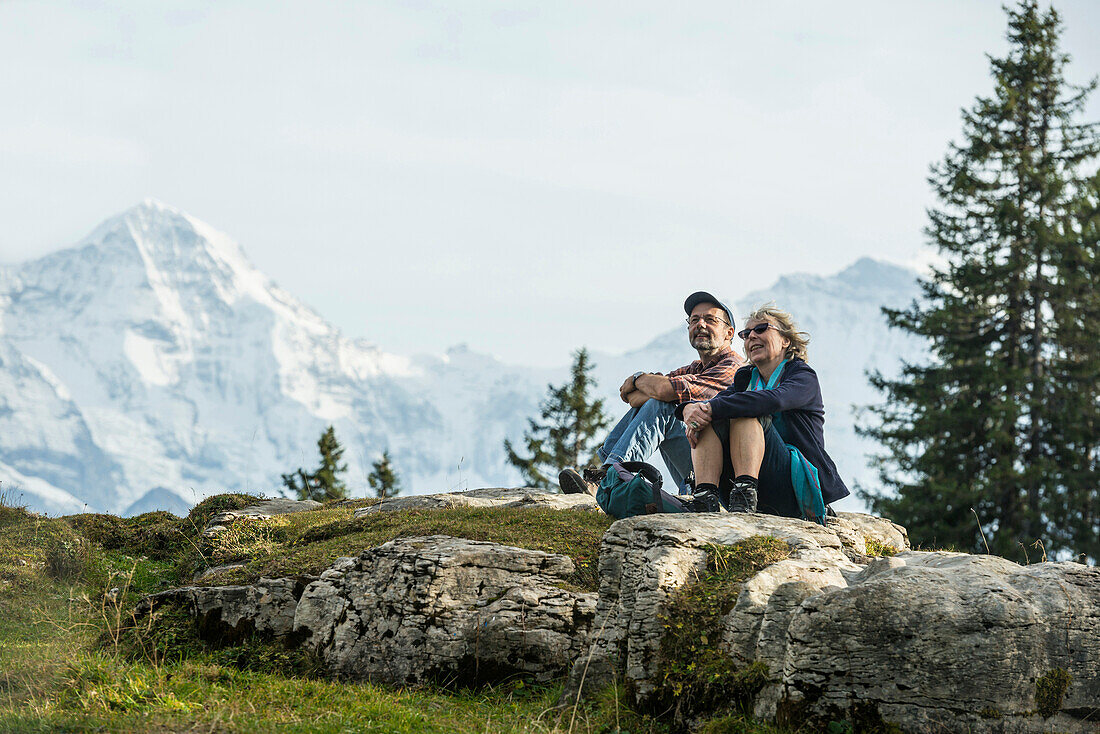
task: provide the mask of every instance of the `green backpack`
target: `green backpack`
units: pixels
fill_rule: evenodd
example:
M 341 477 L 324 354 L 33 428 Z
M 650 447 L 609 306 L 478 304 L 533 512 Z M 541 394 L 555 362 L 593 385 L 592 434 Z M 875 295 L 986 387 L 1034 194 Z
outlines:
M 658 469 L 644 462 L 614 462 L 607 470 L 596 492 L 596 502 L 607 514 L 617 519 L 622 519 L 642 514 L 667 513 L 679 513 L 691 511 L 688 503 L 661 490 L 663 479 Z

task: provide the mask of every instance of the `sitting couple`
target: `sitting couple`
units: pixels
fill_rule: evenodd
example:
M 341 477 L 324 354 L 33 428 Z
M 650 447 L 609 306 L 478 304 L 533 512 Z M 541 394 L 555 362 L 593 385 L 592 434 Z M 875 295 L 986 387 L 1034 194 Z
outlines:
M 707 292 L 696 292 L 685 301 L 689 339 L 700 359 L 665 375 L 639 372 L 626 379 L 619 394 L 631 407 L 597 452 L 604 465 L 599 469 L 564 469 L 558 477 L 563 493 L 592 492 L 606 467 L 614 462 L 645 461 L 658 449 L 681 493 L 692 491 L 696 506 L 713 511 L 759 512 L 824 522 L 827 505 L 849 494 L 823 444 L 824 410 L 816 373 L 805 363 L 808 334 L 798 331 L 789 313 L 763 306 L 748 316 L 744 329 L 737 333 L 731 310 Z M 735 333 L 742 341 L 749 365 L 730 346 Z M 686 478 L 694 469 L 694 487 Z

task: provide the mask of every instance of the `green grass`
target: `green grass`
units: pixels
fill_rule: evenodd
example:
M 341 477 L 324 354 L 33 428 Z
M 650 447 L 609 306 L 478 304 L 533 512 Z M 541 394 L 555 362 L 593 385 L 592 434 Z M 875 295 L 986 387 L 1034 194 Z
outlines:
M 131 519 L 92 514 L 50 519 L 0 504 L 0 732 L 153 732 L 176 731 L 281 732 L 557 732 L 657 734 L 676 730 L 669 721 L 629 709 L 626 695 L 614 686 L 576 709 L 554 710 L 561 685 L 536 685 L 522 678 L 477 690 L 404 689 L 323 679 L 315 662 L 277 642 L 255 638 L 217 647 L 203 642 L 185 616 L 169 611 L 158 618 L 156 629 L 133 629 L 132 613 L 139 598 L 175 585 L 211 563 L 241 559 L 246 568 L 218 582 L 320 572 L 339 556 L 351 555 L 400 536 L 443 534 L 566 554 L 578 567 L 570 583 L 582 589 L 595 589 L 599 542 L 611 519 L 595 513 L 541 510 L 470 508 L 389 512 L 354 518 L 355 503 L 329 503 L 320 511 L 236 523 L 212 540 L 201 539 L 201 530 L 215 513 L 255 502 L 254 496 L 226 495 L 206 499 L 186 519 L 155 512 Z M 778 730 L 729 716 L 709 730 L 772 734 Z
M 866 538 L 865 543 L 865 551 L 867 556 L 884 557 L 894 556 L 899 551 L 891 545 L 885 544 L 873 538 Z
M 412 510 L 373 513 L 360 518 L 338 519 L 328 524 L 296 525 L 298 515 L 286 516 L 292 524 L 280 529 L 281 540 L 277 543 L 261 544 L 262 550 L 254 554 L 245 574 L 249 578 L 274 577 L 305 573 L 316 574 L 328 567 L 339 556 L 359 555 L 364 550 L 398 538 L 441 534 L 566 555 L 573 560 L 576 571 L 568 581 L 580 589 L 594 590 L 598 588 L 598 558 L 601 538 L 612 521 L 608 516 L 589 512 L 510 508 L 455 508 L 451 509 Z
M 398 690 L 367 684 L 356 684 L 239 670 L 201 658 L 157 666 L 134 663 L 100 652 L 85 652 L 53 671 L 50 683 L 18 681 L 7 690 L 22 687 L 26 693 L 18 706 L 0 699 L 0 731 L 158 731 L 183 729 L 252 732 L 282 731 L 321 732 L 373 731 L 398 732 L 472 732 L 553 731 L 558 717 L 550 709 L 556 690 L 517 686 L 452 693 Z

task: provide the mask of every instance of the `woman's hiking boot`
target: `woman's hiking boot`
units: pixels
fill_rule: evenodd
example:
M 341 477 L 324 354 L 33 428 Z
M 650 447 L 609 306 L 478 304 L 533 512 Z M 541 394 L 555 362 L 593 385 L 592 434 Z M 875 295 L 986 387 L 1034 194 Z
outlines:
M 755 513 L 757 509 L 757 486 L 755 481 L 748 481 L 739 478 L 733 482 L 729 489 L 728 499 L 726 505 L 730 512 Z

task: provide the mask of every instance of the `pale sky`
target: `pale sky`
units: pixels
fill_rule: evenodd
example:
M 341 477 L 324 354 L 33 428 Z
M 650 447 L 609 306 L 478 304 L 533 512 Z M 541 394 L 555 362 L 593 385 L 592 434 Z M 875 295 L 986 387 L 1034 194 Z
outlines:
M 922 260 L 928 168 L 960 134 L 960 109 L 993 90 L 986 55 L 1004 52 L 1005 16 L 996 0 L 720 2 L 219 2 L 0 2 L 0 262 L 17 262 L 74 244 L 102 220 L 152 196 L 208 222 L 238 240 L 257 266 L 348 334 L 401 353 L 437 353 L 458 342 L 520 364 L 559 365 L 582 343 L 608 352 L 634 348 L 677 323 L 684 296 L 700 288 L 735 298 L 789 272 L 834 273 L 864 254 L 905 264 Z M 1063 16 L 1071 82 L 1083 83 L 1100 71 L 1100 1 L 1070 0 L 1056 4 Z M 1087 117 L 1100 120 L 1100 98 L 1092 98 Z

